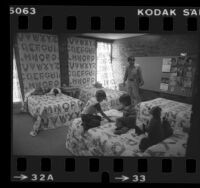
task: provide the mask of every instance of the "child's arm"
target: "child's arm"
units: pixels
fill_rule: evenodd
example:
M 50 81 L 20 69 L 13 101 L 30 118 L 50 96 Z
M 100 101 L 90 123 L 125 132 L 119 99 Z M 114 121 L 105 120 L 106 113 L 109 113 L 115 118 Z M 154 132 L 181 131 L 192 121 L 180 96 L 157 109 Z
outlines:
M 147 124 L 143 124 L 143 130 L 144 132 L 148 132 L 149 126 L 150 121 L 148 119 L 146 123 Z
M 110 122 L 115 122 L 109 118 L 103 111 L 100 111 L 100 114 L 106 119 Z
M 116 110 L 121 111 L 123 110 L 123 107 L 117 107 Z
M 142 124 L 142 128 L 144 133 L 147 132 L 146 127 L 146 125 L 144 124 Z
M 102 110 L 99 103 L 98 105 L 97 103 L 96 107 L 99 113 L 106 119 L 110 122 L 113 122 Z
M 153 119 L 152 119 L 148 122 L 148 126 L 146 130 L 146 131 L 148 134 L 148 135 L 152 133 L 153 131 L 154 133 L 154 129 L 155 125 L 154 127 L 155 123 Z

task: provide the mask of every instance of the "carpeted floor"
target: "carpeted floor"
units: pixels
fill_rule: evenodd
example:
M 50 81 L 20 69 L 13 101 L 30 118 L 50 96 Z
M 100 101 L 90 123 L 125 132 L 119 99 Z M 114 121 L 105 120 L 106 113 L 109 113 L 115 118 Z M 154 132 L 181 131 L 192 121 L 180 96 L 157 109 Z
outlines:
M 57 129 L 43 131 L 35 137 L 30 136 L 29 133 L 32 127 L 33 123 L 31 116 L 25 113 L 15 113 L 17 112 L 13 113 L 13 154 L 16 155 L 54 155 L 65 156 L 69 156 L 72 154 L 65 148 L 66 127 L 62 127 Z

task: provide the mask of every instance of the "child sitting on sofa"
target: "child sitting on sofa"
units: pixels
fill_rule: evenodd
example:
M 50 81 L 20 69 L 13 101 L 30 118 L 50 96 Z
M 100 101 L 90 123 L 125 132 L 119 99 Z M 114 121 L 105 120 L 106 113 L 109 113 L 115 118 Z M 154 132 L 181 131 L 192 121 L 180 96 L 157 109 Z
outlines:
M 122 106 L 123 117 L 118 118 L 116 121 L 116 128 L 114 133 L 119 135 L 128 132 L 129 129 L 134 128 L 136 132 L 138 135 L 142 134 L 142 132 L 139 127 L 136 126 L 136 111 L 134 106 L 131 102 L 131 98 L 128 94 L 124 94 L 120 96 L 119 101 Z
M 162 126 L 161 117 L 161 108 L 157 106 L 154 106 L 150 111 L 151 116 L 152 116 L 148 125 L 147 129 L 143 128 L 146 129 L 143 131 L 148 133 L 148 136 L 142 139 L 139 145 L 139 149 L 143 152 L 149 147 L 156 144 L 160 142 L 164 139 L 164 134 Z
M 114 122 L 102 111 L 100 104 L 102 101 L 106 99 L 106 92 L 105 94 L 104 90 L 98 90 L 95 95 L 96 99 L 95 101 L 89 101 L 85 108 L 83 110 L 81 116 L 82 121 L 82 125 L 84 129 L 84 131 L 87 131 L 88 129 L 100 126 L 100 123 L 102 119 L 101 116 L 97 115 L 97 113 L 99 113 L 106 119 L 110 122 Z

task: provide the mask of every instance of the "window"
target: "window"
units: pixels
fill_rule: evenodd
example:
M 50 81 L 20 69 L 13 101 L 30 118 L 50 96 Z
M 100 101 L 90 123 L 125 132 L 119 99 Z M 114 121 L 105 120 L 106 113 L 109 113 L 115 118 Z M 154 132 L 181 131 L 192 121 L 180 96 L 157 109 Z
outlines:
M 112 65 L 111 60 L 111 44 L 109 43 L 101 42 L 97 42 L 97 82 L 101 83 L 104 88 L 115 89 L 116 89 L 116 86 L 114 81 Z
M 13 54 L 13 100 L 14 104 L 16 102 L 21 102 L 22 100 L 21 92 L 19 82 L 17 70 L 16 61 L 14 53 Z

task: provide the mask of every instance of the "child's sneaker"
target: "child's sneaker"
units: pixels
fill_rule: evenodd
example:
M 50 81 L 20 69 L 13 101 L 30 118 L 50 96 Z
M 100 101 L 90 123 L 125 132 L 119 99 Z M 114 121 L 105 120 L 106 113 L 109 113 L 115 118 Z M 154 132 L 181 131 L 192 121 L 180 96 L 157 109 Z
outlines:
M 32 136 L 36 136 L 37 134 L 37 132 L 35 131 L 31 131 L 30 134 Z

